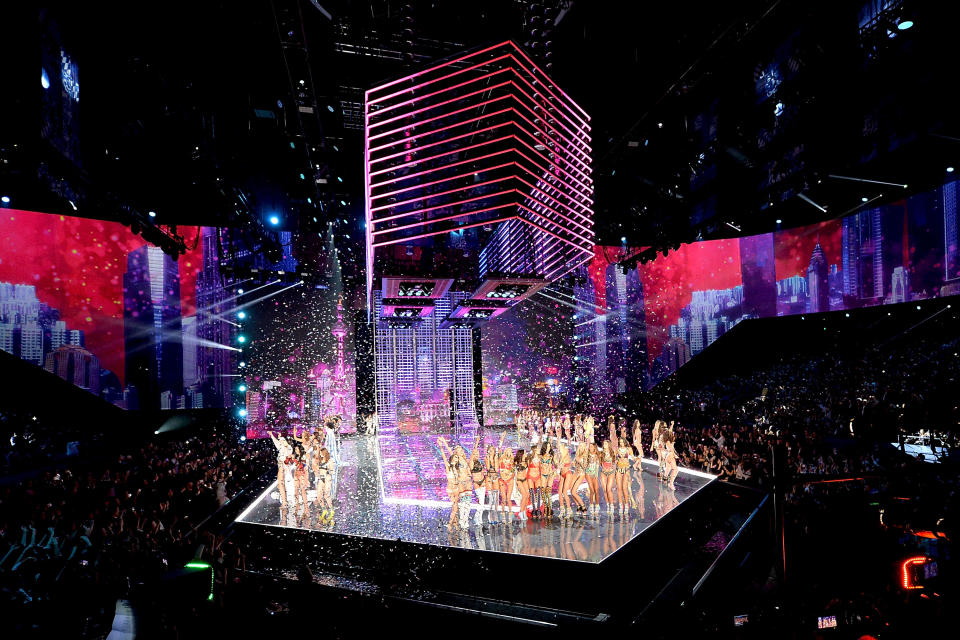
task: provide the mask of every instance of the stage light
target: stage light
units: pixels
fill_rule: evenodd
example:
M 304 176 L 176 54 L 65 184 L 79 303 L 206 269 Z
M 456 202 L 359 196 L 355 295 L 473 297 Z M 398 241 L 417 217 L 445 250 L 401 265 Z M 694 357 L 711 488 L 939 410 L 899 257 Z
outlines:
M 916 307 L 917 310 L 920 310 L 921 308 L 920 304 L 919 306 L 918 304 Z
M 156 217 L 156 215 L 157 215 L 155 211 L 148 211 L 148 216 L 152 218 Z
M 347 204 L 345 200 L 340 200 L 340 204 L 343 206 L 346 206 Z
M 910 29 L 914 26 L 914 21 L 907 19 L 900 21 L 897 25 L 898 30 L 903 31 Z
M 237 341 L 242 344 L 246 342 L 246 338 L 244 335 L 240 335 L 237 337 Z
M 9 196 L 2 196 L 1 198 L 0 196 L 0 201 L 4 204 L 8 204 L 12 201 L 11 200 Z
M 621 237 L 621 243 L 626 244 L 627 240 L 627 238 L 625 237 Z
M 44 90 L 49 89 L 50 85 L 50 81 L 46 69 L 42 68 L 41 79 L 41 85 Z
M 244 311 L 240 311 L 237 315 L 238 318 L 242 320 L 246 318 L 246 314 Z
M 954 172 L 954 168 L 953 166 L 949 166 L 946 168 L 946 172 L 950 173 Z
M 778 224 L 778 225 L 782 223 L 782 219 L 776 219 L 776 224 Z
M 922 565 L 927 563 L 929 558 L 922 556 L 917 556 L 903 560 L 901 567 L 902 585 L 904 589 L 921 589 L 923 587 L 914 583 L 912 576 L 911 566 L 918 565 Z
M 343 182 L 343 181 L 342 177 L 338 176 L 337 177 L 337 181 L 341 183 Z
M 245 417 L 247 414 L 247 410 L 242 408 L 238 410 L 238 415 L 241 417 Z
M 280 221 L 279 217 L 275 215 L 273 215 L 268 218 L 269 223 L 272 225 L 278 225 Z
M 237 290 L 237 294 L 242 295 L 244 292 L 245 291 L 241 288 Z
M 247 364 L 243 361 L 239 362 L 239 368 L 244 368 L 246 365 Z
M 847 313 L 846 312 L 845 317 L 849 318 L 851 316 L 849 315 L 851 314 Z
M 247 389 L 246 385 L 241 384 L 238 388 L 238 391 L 242 392 L 246 392 L 247 390 Z
M 239 439 L 241 443 L 246 441 L 246 437 L 245 435 L 241 435 Z
M 864 197 L 861 197 L 861 201 L 865 203 L 869 200 L 868 199 L 866 196 L 862 196 Z

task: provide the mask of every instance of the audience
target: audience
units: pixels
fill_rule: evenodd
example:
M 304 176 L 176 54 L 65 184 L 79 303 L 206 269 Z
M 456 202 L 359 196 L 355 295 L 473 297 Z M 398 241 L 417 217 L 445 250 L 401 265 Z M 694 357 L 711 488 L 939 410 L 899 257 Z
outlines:
M 41 470 L 37 474 L 0 487 L 0 572 L 5 606 L 14 609 L 47 603 L 68 612 L 80 609 L 78 602 L 109 608 L 117 598 L 128 596 L 134 588 L 198 557 L 218 561 L 217 567 L 242 567 L 243 552 L 200 529 L 205 519 L 266 470 L 274 453 L 261 443 L 238 446 L 234 439 L 215 435 L 150 442 L 116 455 L 108 461 L 83 461 Z

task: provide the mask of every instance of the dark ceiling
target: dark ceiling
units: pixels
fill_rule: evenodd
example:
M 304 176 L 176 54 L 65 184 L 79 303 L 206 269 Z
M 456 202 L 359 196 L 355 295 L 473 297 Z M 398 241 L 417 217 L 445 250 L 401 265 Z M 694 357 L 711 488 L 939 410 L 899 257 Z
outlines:
M 375 82 L 463 49 L 510 38 L 523 45 L 592 116 L 599 242 L 663 248 L 694 239 L 763 231 L 838 215 L 863 204 L 892 199 L 941 180 L 960 134 L 953 117 L 951 80 L 957 51 L 955 3 L 750 0 L 735 3 L 433 0 L 193 2 L 174 1 L 159 5 L 117 2 L 74 4 L 52 10 L 64 44 L 80 62 L 83 87 L 81 104 L 82 172 L 86 179 L 142 207 L 161 210 L 175 223 L 228 223 L 236 213 L 236 188 L 249 195 L 256 215 L 283 210 L 292 225 L 335 223 L 346 230 L 359 228 L 362 178 L 361 92 Z M 906 184 L 908 188 L 835 179 L 832 174 Z M 312 99 L 318 112 L 306 119 L 296 105 Z M 905 16 L 915 20 L 912 30 L 896 29 Z M 290 45 L 302 37 L 302 51 Z

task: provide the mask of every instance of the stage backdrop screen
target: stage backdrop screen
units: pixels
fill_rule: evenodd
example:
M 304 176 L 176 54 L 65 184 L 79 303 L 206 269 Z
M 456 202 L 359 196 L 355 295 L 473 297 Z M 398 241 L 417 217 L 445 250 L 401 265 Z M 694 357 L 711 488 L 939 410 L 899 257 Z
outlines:
M 336 304 L 341 293 L 336 251 L 331 242 L 302 242 L 295 231 L 274 231 L 279 261 L 269 262 L 246 231 L 205 227 L 179 227 L 189 251 L 174 260 L 118 222 L 0 208 L 0 348 L 127 410 L 229 408 L 241 419 L 257 424 L 249 436 L 261 435 L 267 408 L 276 427 L 319 420 L 330 400 L 322 393 L 337 362 L 332 327 L 336 320 Z M 353 426 L 353 355 L 345 353 L 346 392 L 352 401 L 341 409 L 348 427 Z M 268 282 L 252 282 L 251 270 L 300 274 L 302 264 L 310 264 L 310 282 L 275 274 Z M 274 390 L 282 387 L 292 400 L 280 403 Z M 352 322 L 347 322 L 346 349 L 352 349 Z
M 575 347 L 572 366 L 566 378 L 569 399 L 601 408 L 609 406 L 617 394 L 650 387 L 688 362 L 735 325 L 748 318 L 817 313 L 915 301 L 960 293 L 960 250 L 958 246 L 957 207 L 958 181 L 876 208 L 869 208 L 841 219 L 759 235 L 692 243 L 625 272 L 615 265 L 632 249 L 596 246 L 594 258 L 574 275 L 567 293 L 556 283 L 537 296 L 543 321 L 555 333 L 564 326 L 556 318 L 573 316 L 572 335 L 565 336 Z M 484 329 L 486 376 L 492 381 L 509 373 L 517 380 L 525 376 L 504 363 L 521 363 L 533 373 L 525 377 L 541 378 L 557 359 L 516 338 L 516 327 L 501 320 Z M 548 301 L 557 306 L 541 308 Z

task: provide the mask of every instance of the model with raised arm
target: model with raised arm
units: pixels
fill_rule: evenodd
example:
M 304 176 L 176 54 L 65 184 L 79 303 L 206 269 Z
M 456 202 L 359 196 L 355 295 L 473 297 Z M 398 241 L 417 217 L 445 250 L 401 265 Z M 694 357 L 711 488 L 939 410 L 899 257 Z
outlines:
M 482 517 L 485 510 L 486 489 L 486 476 L 485 467 L 483 461 L 480 457 L 480 441 L 481 437 L 479 429 L 471 451 L 468 465 L 473 483 L 474 489 L 478 499 L 477 507 L 474 518 L 474 524 L 478 526 L 482 526 Z M 488 521 L 492 518 L 492 514 L 488 517 Z
M 472 483 L 467 465 L 467 461 L 464 455 L 453 450 L 449 445 L 444 437 L 439 436 L 437 442 L 444 464 L 447 481 L 447 491 L 451 504 L 451 513 L 447 528 L 452 529 L 458 525 L 462 528 L 466 527 L 469 508 L 469 499 L 472 492 Z

